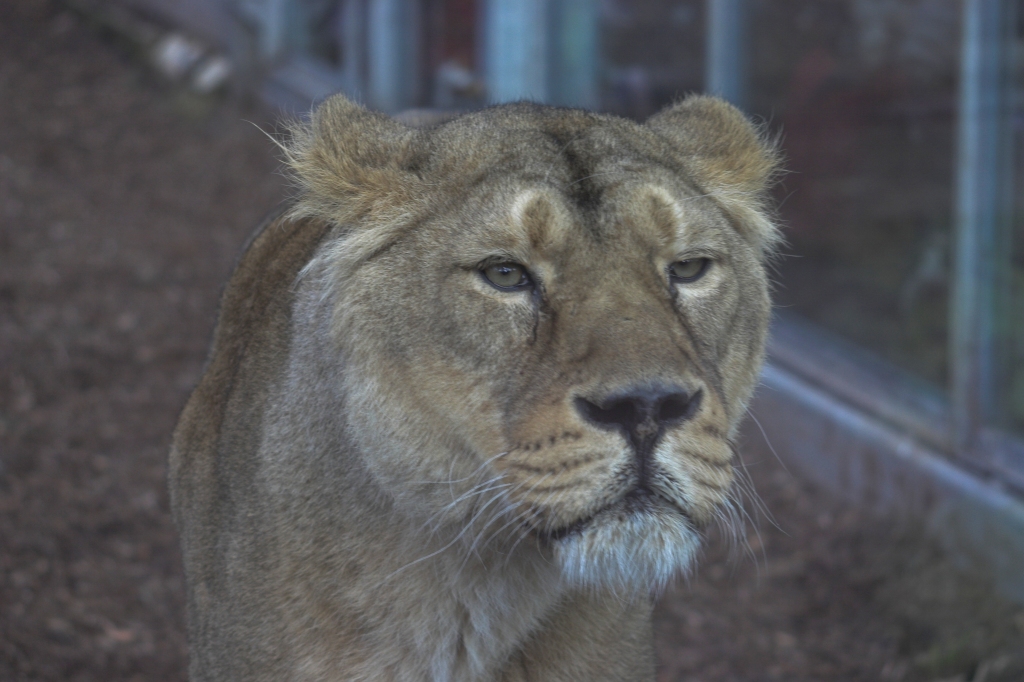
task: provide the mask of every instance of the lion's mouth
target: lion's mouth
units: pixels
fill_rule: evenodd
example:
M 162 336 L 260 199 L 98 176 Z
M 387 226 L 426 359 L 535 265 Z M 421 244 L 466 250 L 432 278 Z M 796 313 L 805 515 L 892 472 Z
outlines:
M 538 532 L 541 538 L 550 542 L 557 542 L 581 533 L 594 524 L 600 521 L 613 522 L 616 518 L 620 520 L 646 515 L 653 516 L 665 513 L 676 514 L 685 519 L 688 525 L 694 527 L 690 515 L 675 502 L 643 485 L 631 491 L 623 497 L 587 516 L 562 527 Z

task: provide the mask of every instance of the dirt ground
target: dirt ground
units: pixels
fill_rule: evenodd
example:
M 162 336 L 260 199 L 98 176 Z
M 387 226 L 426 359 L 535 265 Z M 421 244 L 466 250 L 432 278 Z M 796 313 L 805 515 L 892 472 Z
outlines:
M 173 422 L 201 368 L 221 285 L 248 230 L 285 195 L 271 144 L 249 121 L 272 126 L 272 118 L 254 106 L 197 99 L 155 79 L 127 50 L 48 0 L 0 0 L 0 680 L 184 681 L 186 662 L 181 565 L 164 483 L 166 451 Z M 854 680 L 1005 682 L 1024 680 L 1024 611 L 1001 600 L 979 579 L 957 572 L 951 561 L 910 529 L 861 515 L 793 477 L 771 458 L 746 457 L 749 476 L 771 514 L 736 547 L 713 535 L 696 577 L 672 589 L 660 602 L 656 625 L 661 681 Z

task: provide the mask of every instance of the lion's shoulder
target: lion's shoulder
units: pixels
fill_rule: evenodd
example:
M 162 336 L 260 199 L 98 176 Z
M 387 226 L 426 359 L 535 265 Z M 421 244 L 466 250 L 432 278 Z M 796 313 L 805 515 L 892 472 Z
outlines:
M 261 357 L 268 357 L 267 348 L 287 343 L 286 328 L 290 318 L 293 283 L 329 230 L 329 223 L 315 219 L 290 220 L 287 216 L 287 206 L 270 214 L 253 232 L 245 245 L 221 297 L 220 309 L 209 356 L 201 379 L 183 410 L 173 437 L 169 471 L 177 497 L 197 493 L 203 482 L 213 482 L 219 468 L 215 461 L 227 413 L 232 407 L 231 395 L 247 388 L 239 385 L 243 365 L 248 362 L 262 364 Z M 203 506 L 203 500 L 172 499 L 176 517 L 183 508 L 196 509 Z M 244 373 L 244 383 L 261 382 L 266 372 L 256 368 Z M 181 485 L 181 478 L 186 476 L 198 485 Z

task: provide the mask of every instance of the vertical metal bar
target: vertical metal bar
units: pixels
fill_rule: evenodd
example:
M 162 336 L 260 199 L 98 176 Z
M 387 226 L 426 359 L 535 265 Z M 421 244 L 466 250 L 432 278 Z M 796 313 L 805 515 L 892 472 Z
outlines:
M 288 22 L 289 0 L 265 0 L 262 15 L 262 31 L 260 42 L 261 51 L 264 59 L 273 60 L 281 56 L 285 50 Z
M 1009 37 L 1007 88 L 1008 137 L 1012 145 L 1007 165 L 1010 170 L 1006 184 L 1010 215 L 1005 236 L 997 247 L 1008 255 L 998 309 L 1002 324 L 999 331 L 1003 341 L 1001 345 L 1003 369 L 998 375 L 1002 384 L 999 391 L 999 416 L 1002 424 L 1024 435 L 1024 285 L 1024 267 L 1019 260 L 1024 254 L 1024 185 L 1021 181 L 1021 173 L 1024 168 L 1024 132 L 1020 125 L 1024 117 L 1024 0 L 1009 3 L 1006 22 L 1010 28 Z M 1014 466 L 1024 477 L 1024 449 L 1018 449 Z
M 548 42 L 549 34 L 547 4 L 545 0 L 483 0 L 483 59 L 489 98 L 493 103 L 526 99 L 548 102 Z
M 411 64 L 415 49 L 416 36 L 413 28 L 411 0 L 372 0 L 368 7 L 368 27 L 367 96 L 371 105 L 385 111 L 396 111 L 410 104 L 410 94 L 413 83 Z
M 747 75 L 747 0 L 707 0 L 705 87 L 706 92 L 722 97 L 741 108 L 746 105 Z
M 342 67 L 345 91 L 351 97 L 360 99 L 364 96 L 366 67 L 365 61 L 366 49 L 366 31 L 365 0 L 343 0 L 342 13 Z
M 952 435 L 958 451 L 963 454 L 970 452 L 982 424 L 995 418 L 996 317 L 1000 262 L 1007 255 L 997 250 L 1008 216 L 1006 181 L 1009 172 L 1006 63 L 1008 48 L 1005 0 L 964 0 L 958 113 L 955 221 L 954 285 L 950 313 L 950 354 L 951 400 L 953 411 Z
M 550 101 L 557 105 L 596 109 L 599 104 L 598 74 L 599 54 L 599 5 L 597 0 L 553 0 L 551 8 L 552 14 L 551 27 L 552 31 L 551 80 L 549 84 Z

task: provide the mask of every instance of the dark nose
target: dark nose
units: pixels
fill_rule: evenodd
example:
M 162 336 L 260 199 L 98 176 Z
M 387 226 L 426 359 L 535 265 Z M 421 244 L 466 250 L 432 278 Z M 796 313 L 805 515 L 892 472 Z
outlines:
M 700 390 L 690 394 L 677 386 L 658 386 L 639 387 L 613 393 L 596 402 L 579 396 L 575 400 L 576 408 L 586 420 L 598 427 L 622 431 L 638 454 L 652 448 L 665 427 L 681 423 L 692 417 L 699 407 L 702 394 Z

